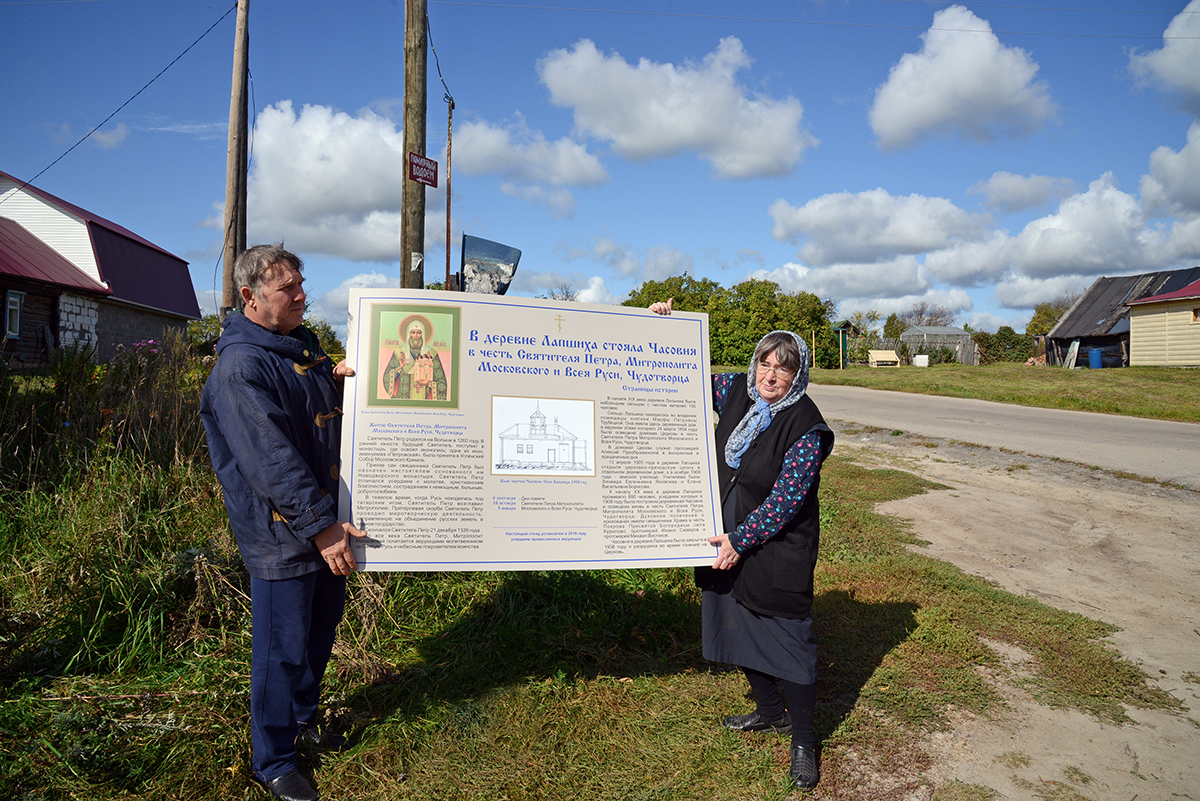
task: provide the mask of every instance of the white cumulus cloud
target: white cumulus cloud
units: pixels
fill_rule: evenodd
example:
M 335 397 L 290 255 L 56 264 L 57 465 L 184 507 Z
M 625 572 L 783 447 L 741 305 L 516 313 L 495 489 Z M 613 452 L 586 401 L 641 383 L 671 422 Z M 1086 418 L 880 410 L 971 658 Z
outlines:
M 390 121 L 368 110 L 354 116 L 327 107 L 306 105 L 296 114 L 290 101 L 282 101 L 261 111 L 255 124 L 253 157 L 248 184 L 251 240 L 260 241 L 285 241 L 290 250 L 337 257 L 355 261 L 390 261 L 398 258 L 403 182 L 406 178 L 402 132 Z
M 780 241 L 802 242 L 798 255 L 806 264 L 827 265 L 841 262 L 860 263 L 889 259 L 902 254 L 919 254 L 948 247 L 960 241 L 972 241 L 986 237 L 991 220 L 989 215 L 968 213 L 946 199 L 916 195 L 897 197 L 880 188 L 864 192 L 828 194 L 814 199 L 798 208 L 781 199 L 771 205 L 769 212 L 774 221 L 773 236 Z
M 904 55 L 892 68 L 887 79 L 878 89 L 869 116 L 870 124 L 884 150 L 895 150 L 911 146 L 922 136 L 931 133 L 946 135 L 953 132 L 978 141 L 1026 135 L 1055 117 L 1056 107 L 1045 84 L 1034 80 L 1040 67 L 1024 49 L 1003 46 L 986 22 L 959 4 L 936 12 L 930 29 L 922 35 L 922 51 Z
M 551 142 L 539 131 L 532 130 L 518 114 L 514 119 L 503 124 L 492 124 L 481 120 L 469 121 L 459 126 L 455 144 L 455 168 L 467 175 L 495 174 L 505 179 L 500 188 L 506 194 L 547 209 L 560 219 L 572 217 L 576 200 L 567 187 L 590 187 L 606 183 L 610 178 L 598 158 L 589 152 L 585 146 L 565 137 Z
M 802 126 L 803 106 L 793 97 L 778 99 L 752 92 L 738 81 L 738 74 L 750 68 L 751 60 L 737 37 L 726 37 L 700 63 L 670 64 L 641 59 L 633 65 L 616 53 L 604 56 L 590 40 L 582 39 L 570 48 L 551 51 L 538 65 L 539 74 L 556 105 L 573 109 L 576 131 L 611 143 L 615 152 L 634 160 L 669 157 L 692 150 L 712 165 L 717 176 L 738 179 L 791 173 L 806 149 L 818 143 Z
M 984 205 L 988 208 L 1000 213 L 1011 213 L 1040 206 L 1053 199 L 1065 197 L 1075 192 L 1074 182 L 1069 179 L 1032 174 L 1027 177 L 1004 171 L 997 171 L 985 182 L 981 182 L 972 187 L 968 192 L 985 196 Z
M 785 292 L 808 292 L 823 298 L 844 298 L 877 299 L 922 294 L 931 287 L 931 283 L 917 259 L 911 256 L 902 256 L 890 261 L 852 264 L 837 264 L 815 267 L 790 262 L 774 270 L 760 270 L 750 273 L 750 277 L 776 282 Z
M 1141 179 L 1140 191 L 1147 210 L 1153 213 L 1165 208 L 1176 214 L 1191 216 L 1200 213 L 1200 122 L 1193 122 L 1189 128 L 1186 145 L 1177 153 L 1167 146 L 1159 146 L 1150 156 L 1150 173 Z M 1200 71 L 1200 58 L 1197 58 L 1197 70 Z
M 342 341 L 346 343 L 348 328 L 349 290 L 356 288 L 372 289 L 377 288 L 399 288 L 399 276 L 390 276 L 375 272 L 356 275 L 343 281 L 340 285 L 323 293 L 317 298 L 309 298 L 309 315 L 326 320 L 335 329 Z
M 1156 83 L 1170 90 L 1179 91 L 1193 112 L 1200 111 L 1200 0 L 1192 0 L 1169 24 L 1164 33 L 1164 43 L 1163 48 L 1145 53 L 1131 52 L 1129 67 L 1138 78 L 1147 83 Z
M 994 291 L 994 297 L 1002 307 L 1017 309 L 1031 308 L 1039 304 L 1070 293 L 1082 294 L 1094 281 L 1096 276 L 1073 274 L 1066 274 L 1045 278 L 1037 278 L 1024 275 L 1014 275 L 998 283 Z
M 1147 269 L 1163 269 L 1162 265 L 1155 263 L 1154 247 L 1160 239 L 1155 232 L 1146 228 L 1146 216 L 1137 199 L 1117 188 L 1110 172 L 1090 184 L 1087 190 L 1064 200 L 1056 213 L 1030 222 L 1012 242 L 1012 261 L 1019 272 L 1033 278 L 1045 278 L 1076 273 L 1085 275 L 1116 274 Z
M 609 236 L 601 235 L 589 248 L 560 249 L 565 260 L 587 259 L 609 269 L 619 278 L 629 278 L 637 281 L 660 280 L 686 272 L 691 272 L 693 268 L 693 257 L 679 249 L 663 245 L 652 246 L 640 253 L 630 245 L 617 242 Z

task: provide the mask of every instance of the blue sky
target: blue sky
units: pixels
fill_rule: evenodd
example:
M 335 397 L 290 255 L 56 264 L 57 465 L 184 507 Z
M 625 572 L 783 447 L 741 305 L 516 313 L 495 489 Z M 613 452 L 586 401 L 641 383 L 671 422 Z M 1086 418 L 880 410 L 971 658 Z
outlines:
M 1034 305 L 1107 276 L 1200 265 L 1200 1 L 942 4 L 913 0 L 557 0 L 553 5 L 429 0 L 430 31 L 446 84 L 455 98 L 451 259 L 457 269 L 461 233 L 494 239 L 524 251 L 512 294 L 536 295 L 565 282 L 590 302 L 618 303 L 644 281 L 686 272 L 730 286 L 753 276 L 838 301 L 840 317 L 873 308 L 885 315 L 924 300 L 951 307 L 959 321 L 991 332 L 1004 323 L 1023 331 Z M 0 90 L 0 170 L 40 188 L 117 222 L 189 261 L 201 308 L 211 311 L 220 289 L 220 241 L 235 14 L 232 0 L 0 0 L 0 44 L 7 57 Z M 403 3 L 396 0 L 252 0 L 250 11 L 253 134 L 249 219 L 251 242 L 282 240 L 303 257 L 311 302 L 334 325 L 344 325 L 349 287 L 398 286 L 402 153 Z M 429 62 L 428 155 L 441 164 L 440 189 L 427 194 L 426 279 L 444 276 L 446 106 L 432 54 Z M 63 154 L 200 38 L 199 42 L 86 141 Z

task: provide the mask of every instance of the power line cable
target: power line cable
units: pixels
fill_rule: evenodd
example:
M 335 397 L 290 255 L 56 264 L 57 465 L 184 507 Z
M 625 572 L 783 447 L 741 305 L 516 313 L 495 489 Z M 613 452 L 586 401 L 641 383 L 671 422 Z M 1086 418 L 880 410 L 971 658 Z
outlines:
M 238 7 L 236 3 L 230 9 L 147 83 L 106 118 L 93 128 L 78 141 L 30 179 L 24 182 L 17 188 L 18 192 L 26 187 L 55 165 L 95 133 L 105 124 L 114 117 L 142 93 L 193 48 L 231 13 Z M 0 200 L 0 205 L 9 198 L 17 193 L 13 192 Z
M 1166 40 L 1200 40 L 1200 36 L 1184 36 L 1117 34 L 1101 34 L 1003 30 L 991 28 L 985 29 L 970 29 L 837 21 L 786 18 L 741 16 L 638 10 L 497 3 L 474 2 L 470 0 L 427 0 L 430 5 L 476 6 L 484 8 L 595 13 L 652 17 L 665 17 L 782 24 L 819 25 L 838 27 L 951 32 L 1080 38 L 1143 40 L 1153 41 Z M 1084 11 L 1087 9 L 1048 9 L 1047 10 Z M 995 8 L 1026 8 L 1011 6 L 989 6 Z

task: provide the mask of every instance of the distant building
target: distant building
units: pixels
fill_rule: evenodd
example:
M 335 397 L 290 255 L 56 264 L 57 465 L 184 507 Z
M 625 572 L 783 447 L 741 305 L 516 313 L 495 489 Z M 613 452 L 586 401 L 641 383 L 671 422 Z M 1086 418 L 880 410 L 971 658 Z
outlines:
M 92 347 L 97 361 L 107 362 L 118 347 L 162 337 L 165 329 L 182 329 L 200 314 L 187 266 L 187 262 L 110 221 L 0 172 L 0 295 L 3 299 L 3 356 L 13 368 L 45 366 L 54 350 L 76 346 Z
M 1119 367 L 1130 365 L 1130 304 L 1140 300 L 1174 292 L 1200 280 L 1200 267 L 1127 276 L 1098 278 L 1064 314 L 1046 336 L 1047 364 L 1063 365 L 1070 354 L 1072 345 L 1078 343 L 1075 351 L 1077 364 L 1087 364 L 1089 350 L 1099 349 L 1102 367 Z
M 929 354 L 941 348 L 948 348 L 954 352 L 956 362 L 973 367 L 978 363 L 976 347 L 970 333 L 961 328 L 942 326 L 910 326 L 900 335 L 900 340 L 907 348 L 910 355 Z
M 580 470 L 587 469 L 587 443 L 559 425 L 556 417 L 553 424 L 547 425 L 545 415 L 540 413 L 540 403 L 530 416 L 530 424 L 514 424 L 500 433 L 501 448 L 497 467 L 503 469 L 521 468 L 526 469 L 559 469 Z
M 1128 302 L 1130 329 L 1130 366 L 1161 366 L 1200 367 L 1200 279 L 1180 289 Z

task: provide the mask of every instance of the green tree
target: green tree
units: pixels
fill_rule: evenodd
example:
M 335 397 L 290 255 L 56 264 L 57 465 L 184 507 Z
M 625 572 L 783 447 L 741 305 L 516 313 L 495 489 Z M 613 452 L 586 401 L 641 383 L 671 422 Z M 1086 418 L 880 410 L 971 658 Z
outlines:
M 322 348 L 328 355 L 342 355 L 346 353 L 346 349 L 331 324 L 324 319 L 311 316 L 305 316 L 304 325 L 318 337 Z
M 791 330 L 803 337 L 811 346 L 816 341 L 816 362 L 818 366 L 835 366 L 837 357 L 837 346 L 829 322 L 836 310 L 836 303 L 805 292 L 785 293 L 773 282 L 751 278 L 727 290 L 710 279 L 696 279 L 686 273 L 660 281 L 648 281 L 633 292 L 623 305 L 644 308 L 655 302 L 674 298 L 673 308 L 681 311 L 702 312 L 709 315 L 710 358 L 711 364 L 745 369 L 758 341 L 771 330 Z
M 875 310 L 853 312 L 847 319 L 853 325 L 855 330 L 851 331 L 848 343 L 849 357 L 852 361 L 864 362 L 868 360 L 870 350 L 878 347 L 879 332 L 876 326 L 881 316 L 879 312 Z
M 899 339 L 906 327 L 897 313 L 893 313 L 886 319 L 883 330 L 883 336 L 887 339 Z
M 188 322 L 186 334 L 187 343 L 193 348 L 202 350 L 208 348 L 206 355 L 212 355 L 212 350 L 220 336 L 221 330 L 220 319 L 217 313 L 204 314 L 199 320 L 193 320 Z
M 1026 334 L 1030 336 L 1043 336 L 1049 333 L 1065 313 L 1081 296 L 1079 292 L 1071 291 L 1052 300 L 1038 304 L 1031 319 L 1026 328 Z
M 661 281 L 647 281 L 631 292 L 630 297 L 621 304 L 625 306 L 644 308 L 655 302 L 674 298 L 673 308 L 682 311 L 711 313 L 711 309 L 717 298 L 727 292 L 718 283 L 707 278 L 697 279 L 685 272 L 679 276 L 673 276 Z
M 188 344 L 195 349 L 205 350 L 206 355 L 211 355 L 222 330 L 219 317 L 216 313 L 205 314 L 198 320 L 188 322 L 186 337 Z M 315 317 L 309 313 L 309 308 L 306 302 L 304 325 L 317 335 L 323 349 L 330 354 L 344 354 L 346 350 L 333 327 L 325 319 Z

